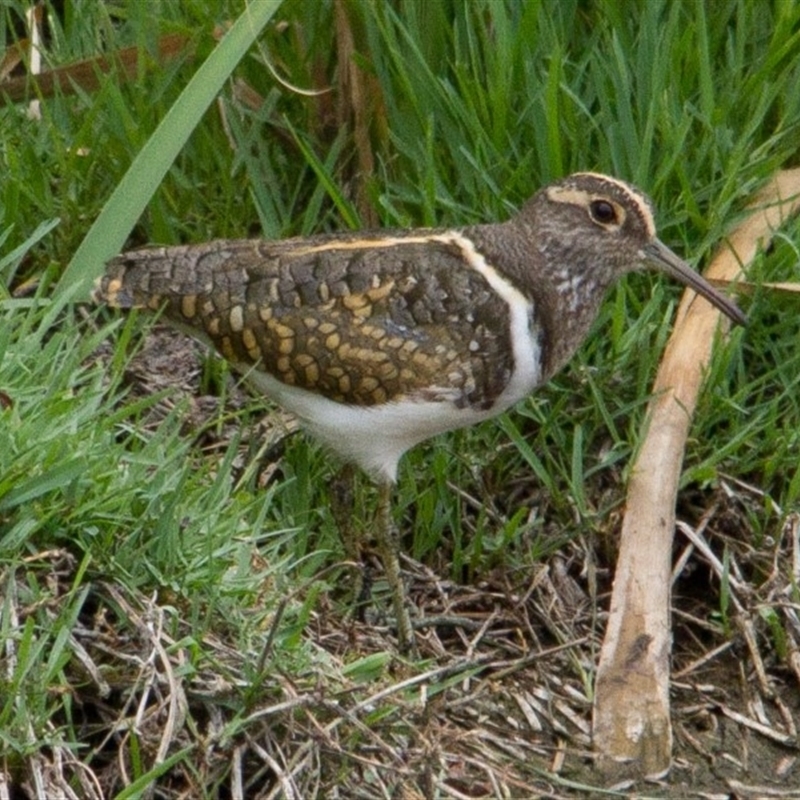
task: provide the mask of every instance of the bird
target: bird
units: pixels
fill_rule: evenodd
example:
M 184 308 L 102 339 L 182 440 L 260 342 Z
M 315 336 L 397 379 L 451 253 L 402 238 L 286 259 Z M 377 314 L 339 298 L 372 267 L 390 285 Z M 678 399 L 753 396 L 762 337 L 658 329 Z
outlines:
M 249 239 L 142 248 L 112 258 L 92 292 L 95 302 L 123 309 L 139 307 L 162 312 L 164 319 L 216 349 L 261 392 L 295 415 L 304 427 L 344 462 L 358 466 L 379 485 L 374 532 L 390 590 L 400 651 L 413 654 L 416 643 L 405 598 L 391 516 L 391 494 L 401 456 L 412 447 L 442 432 L 474 425 L 508 410 L 554 376 L 566 364 L 590 332 L 607 289 L 622 275 L 645 268 L 663 272 L 689 287 L 737 324 L 746 324 L 746 316 L 733 301 L 712 286 L 657 238 L 653 204 L 646 194 L 627 182 L 595 172 L 578 172 L 542 187 L 506 221 L 457 227 L 332 233 L 274 241 Z

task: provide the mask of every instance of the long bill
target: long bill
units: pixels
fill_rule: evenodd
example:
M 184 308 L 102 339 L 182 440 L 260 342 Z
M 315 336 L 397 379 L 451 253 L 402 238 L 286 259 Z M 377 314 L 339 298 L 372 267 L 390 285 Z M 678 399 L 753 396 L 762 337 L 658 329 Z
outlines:
M 643 247 L 643 256 L 656 267 L 692 289 L 711 303 L 735 323 L 742 325 L 747 324 L 747 317 L 733 301 L 710 285 L 700 274 L 695 271 L 660 241 L 656 240 Z

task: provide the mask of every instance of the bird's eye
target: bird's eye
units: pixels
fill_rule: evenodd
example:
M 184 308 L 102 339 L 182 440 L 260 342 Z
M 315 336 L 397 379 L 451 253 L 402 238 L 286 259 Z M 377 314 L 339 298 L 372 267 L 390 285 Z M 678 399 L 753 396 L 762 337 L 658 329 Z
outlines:
M 604 225 L 612 224 L 618 222 L 616 209 L 611 202 L 604 200 L 595 200 L 590 203 L 589 207 L 590 213 L 594 221 Z

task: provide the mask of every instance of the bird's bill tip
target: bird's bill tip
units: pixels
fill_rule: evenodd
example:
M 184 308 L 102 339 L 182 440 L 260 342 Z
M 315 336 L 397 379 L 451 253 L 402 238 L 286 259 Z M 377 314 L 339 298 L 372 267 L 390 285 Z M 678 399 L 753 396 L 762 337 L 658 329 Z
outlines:
M 699 294 L 737 324 L 747 325 L 747 317 L 733 301 L 716 289 L 664 244 L 656 239 L 643 248 L 643 255 L 647 262 L 676 279 Z

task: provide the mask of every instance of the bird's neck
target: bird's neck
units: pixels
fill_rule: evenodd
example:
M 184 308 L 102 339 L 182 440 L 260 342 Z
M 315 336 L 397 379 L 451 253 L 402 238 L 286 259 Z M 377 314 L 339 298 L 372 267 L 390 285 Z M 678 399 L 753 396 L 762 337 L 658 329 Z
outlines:
M 476 243 L 486 259 L 532 301 L 534 310 L 533 324 L 539 329 L 542 349 L 542 380 L 547 380 L 562 368 L 586 338 L 599 311 L 604 295 L 614 279 L 612 272 L 589 260 L 584 250 L 570 247 L 564 236 L 552 235 L 539 227 L 535 235 L 523 226 L 508 222 L 501 226 L 476 226 L 466 232 Z

